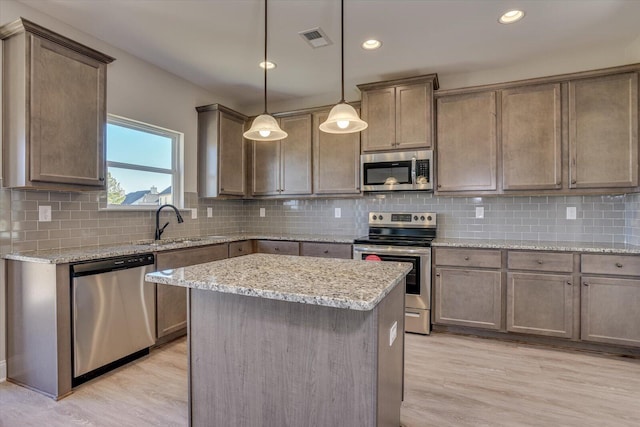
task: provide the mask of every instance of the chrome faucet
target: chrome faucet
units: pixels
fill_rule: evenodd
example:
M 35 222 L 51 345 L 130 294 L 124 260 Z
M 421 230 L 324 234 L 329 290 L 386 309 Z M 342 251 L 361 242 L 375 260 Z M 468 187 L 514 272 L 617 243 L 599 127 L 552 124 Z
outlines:
M 160 229 L 159 222 L 159 218 L 160 212 L 163 208 L 167 207 L 171 208 L 175 211 L 177 218 L 177 223 L 183 223 L 184 221 L 181 215 L 178 210 L 174 205 L 168 204 L 164 204 L 157 209 L 156 214 L 156 219 L 155 240 L 160 240 L 161 236 L 165 229 L 169 224 L 167 221 Z

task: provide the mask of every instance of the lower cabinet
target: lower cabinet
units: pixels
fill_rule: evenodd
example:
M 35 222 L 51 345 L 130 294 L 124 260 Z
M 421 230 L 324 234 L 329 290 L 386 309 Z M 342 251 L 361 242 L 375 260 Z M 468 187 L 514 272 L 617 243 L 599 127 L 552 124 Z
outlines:
M 582 276 L 581 313 L 581 339 L 586 341 L 640 347 L 640 279 L 609 278 Z
M 162 285 L 158 284 L 156 289 L 157 335 L 158 340 L 164 337 L 186 331 L 187 317 L 186 288 L 168 285 Z M 161 252 L 156 253 L 156 270 L 166 270 L 228 258 L 228 244 L 221 244 L 209 246 Z
M 256 240 L 254 243 L 254 252 L 259 253 L 273 254 L 286 255 L 299 255 L 299 242 L 290 241 L 268 240 Z
M 466 326 L 487 329 L 497 330 L 501 328 L 502 320 L 502 276 L 500 271 L 445 268 L 436 267 L 435 277 L 435 323 Z
M 507 312 L 506 327 L 507 331 L 566 338 L 571 338 L 573 334 L 574 308 L 574 286 L 571 275 L 538 274 L 526 273 L 507 273 Z

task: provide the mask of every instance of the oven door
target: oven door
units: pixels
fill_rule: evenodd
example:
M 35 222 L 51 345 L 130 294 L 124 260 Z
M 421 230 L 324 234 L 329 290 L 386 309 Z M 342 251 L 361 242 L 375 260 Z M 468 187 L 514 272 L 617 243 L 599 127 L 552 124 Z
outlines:
M 406 277 L 406 295 L 405 299 L 406 315 L 406 324 L 405 329 L 409 332 L 428 334 L 430 329 L 431 282 L 431 248 L 361 244 L 356 244 L 353 248 L 353 259 L 364 260 L 370 255 L 374 255 L 385 261 L 406 262 L 411 263 L 413 267 Z M 412 328 L 412 324 L 417 325 Z

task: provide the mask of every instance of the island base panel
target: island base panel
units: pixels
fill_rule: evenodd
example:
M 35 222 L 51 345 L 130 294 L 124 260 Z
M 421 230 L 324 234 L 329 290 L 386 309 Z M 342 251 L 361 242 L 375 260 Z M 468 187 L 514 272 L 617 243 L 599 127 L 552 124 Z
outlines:
M 190 426 L 228 425 L 249 426 L 301 425 L 308 426 L 398 426 L 400 421 L 404 340 L 404 284 L 400 282 L 392 292 L 371 311 L 358 311 L 192 289 L 189 296 L 189 324 Z M 389 330 L 397 321 L 397 338 L 389 346 Z

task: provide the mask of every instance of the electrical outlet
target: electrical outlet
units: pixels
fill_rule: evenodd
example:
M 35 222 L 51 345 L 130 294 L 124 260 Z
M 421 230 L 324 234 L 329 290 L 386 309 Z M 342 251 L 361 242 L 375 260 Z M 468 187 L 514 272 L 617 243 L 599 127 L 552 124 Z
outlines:
M 389 338 L 389 346 L 392 346 L 397 337 L 397 322 L 398 321 L 394 322 L 390 329 Z
M 207 210 L 207 217 L 210 218 L 213 216 L 213 211 L 211 207 L 208 207 Z
M 475 217 L 478 218 L 484 218 L 484 207 L 476 207 L 475 210 Z
M 52 219 L 51 206 L 46 205 L 43 205 L 39 206 L 39 221 L 44 222 L 50 222 Z
M 192 208 L 191 211 L 191 218 L 193 219 L 197 219 L 198 215 L 198 211 L 197 208 Z
M 571 220 L 576 220 L 577 218 L 577 212 L 576 207 L 567 207 L 566 212 L 566 219 Z
M 334 214 L 335 218 L 341 218 L 341 208 L 337 207 L 336 207 L 334 211 Z
M 259 211 L 259 216 L 261 217 L 265 217 L 266 215 L 266 209 L 264 208 L 260 208 Z

